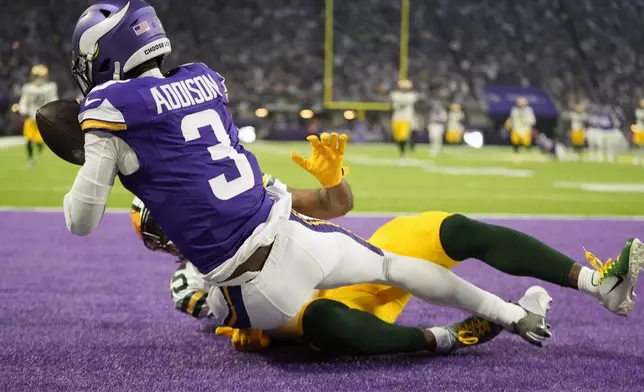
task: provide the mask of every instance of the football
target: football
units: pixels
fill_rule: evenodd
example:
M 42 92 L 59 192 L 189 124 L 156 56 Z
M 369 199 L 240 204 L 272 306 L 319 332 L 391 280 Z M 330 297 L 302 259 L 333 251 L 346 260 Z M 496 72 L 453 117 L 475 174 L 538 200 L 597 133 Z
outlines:
M 82 166 L 85 160 L 84 151 L 84 135 L 78 121 L 78 116 L 80 109 L 80 104 L 75 100 L 57 100 L 47 103 L 38 109 L 36 115 L 36 122 L 41 135 L 45 143 L 57 156 L 70 163 Z

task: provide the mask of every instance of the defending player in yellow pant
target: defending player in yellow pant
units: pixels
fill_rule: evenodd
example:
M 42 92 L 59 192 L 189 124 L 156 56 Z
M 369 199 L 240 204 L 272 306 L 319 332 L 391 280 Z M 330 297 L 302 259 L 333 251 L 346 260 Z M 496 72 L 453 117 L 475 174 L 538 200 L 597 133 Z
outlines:
M 37 127 L 36 122 L 30 118 L 26 118 L 23 125 L 23 134 L 25 138 L 29 141 L 40 144 L 43 144 L 44 142 Z
M 369 242 L 385 250 L 402 255 L 426 260 L 450 269 L 459 264 L 448 256 L 443 248 L 439 237 L 441 224 L 451 214 L 439 211 L 431 211 L 415 216 L 404 216 L 398 217 L 381 226 L 370 238 Z M 281 332 L 294 337 L 302 337 L 302 317 L 307 307 L 313 302 L 319 299 L 327 299 L 337 301 L 344 304 L 350 308 L 365 311 L 373 314 L 382 320 L 393 324 L 409 301 L 411 294 L 398 288 L 375 284 L 357 284 L 328 290 L 319 291 L 317 297 L 303 307 L 296 317 L 282 327 Z

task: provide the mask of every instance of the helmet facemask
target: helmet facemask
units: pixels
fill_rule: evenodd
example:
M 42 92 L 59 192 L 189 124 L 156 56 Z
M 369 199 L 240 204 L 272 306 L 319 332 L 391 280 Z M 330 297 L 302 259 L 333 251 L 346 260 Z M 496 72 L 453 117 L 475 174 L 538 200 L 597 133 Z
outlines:
M 73 77 L 77 84 L 83 96 L 87 96 L 94 86 L 91 80 L 92 68 L 92 55 L 88 55 L 84 56 L 83 54 L 79 53 L 78 57 L 75 60 L 72 65 L 72 73 Z

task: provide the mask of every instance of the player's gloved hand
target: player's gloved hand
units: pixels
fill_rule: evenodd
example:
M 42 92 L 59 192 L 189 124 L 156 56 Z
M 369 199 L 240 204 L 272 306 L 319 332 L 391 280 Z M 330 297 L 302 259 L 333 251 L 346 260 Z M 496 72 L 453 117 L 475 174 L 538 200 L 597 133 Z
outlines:
M 258 351 L 269 346 L 270 342 L 270 339 L 264 335 L 262 330 L 258 329 L 238 329 L 230 327 L 217 327 L 215 333 L 219 336 L 223 336 L 230 337 L 233 349 L 241 351 Z
M 343 166 L 343 160 L 347 138 L 346 134 L 329 133 L 323 132 L 318 140 L 318 137 L 314 135 L 308 136 L 307 139 L 310 143 L 311 147 L 311 155 L 307 160 L 295 152 L 291 153 L 291 159 L 298 165 L 318 179 L 321 185 L 326 188 L 333 187 L 337 185 L 341 182 L 343 177 L 347 175 L 349 171 L 348 167 Z

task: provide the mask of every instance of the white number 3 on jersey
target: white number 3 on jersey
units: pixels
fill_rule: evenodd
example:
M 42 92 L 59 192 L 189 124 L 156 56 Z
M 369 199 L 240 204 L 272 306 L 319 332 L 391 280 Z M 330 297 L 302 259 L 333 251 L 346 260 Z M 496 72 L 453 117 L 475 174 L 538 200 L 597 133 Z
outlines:
M 200 138 L 199 128 L 210 126 L 212 129 L 219 143 L 215 145 L 208 147 L 211 157 L 215 161 L 230 158 L 234 162 L 236 167 L 240 174 L 238 178 L 228 181 L 223 173 L 209 180 L 210 186 L 214 195 L 221 200 L 228 200 L 252 188 L 255 184 L 254 175 L 250 164 L 246 156 L 238 153 L 231 145 L 230 138 L 225 129 L 220 116 L 214 109 L 208 109 L 199 112 L 187 115 L 182 119 L 181 128 L 186 143 Z

